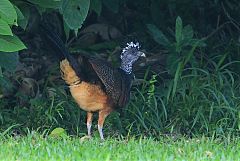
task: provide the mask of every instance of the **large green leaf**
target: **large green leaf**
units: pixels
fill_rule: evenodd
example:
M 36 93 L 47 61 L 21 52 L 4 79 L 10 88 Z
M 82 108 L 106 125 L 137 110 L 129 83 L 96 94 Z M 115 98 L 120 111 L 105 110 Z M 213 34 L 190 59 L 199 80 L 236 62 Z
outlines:
M 115 13 L 117 13 L 119 9 L 119 0 L 103 0 L 103 4 L 110 10 Z
M 166 60 L 167 64 L 166 63 L 168 71 L 171 76 L 175 76 L 174 75 L 177 69 L 179 61 L 180 61 L 181 57 L 178 55 L 180 54 L 172 53 L 168 55 Z
M 64 30 L 66 37 L 66 39 L 68 39 L 70 34 L 70 30 L 71 31 L 68 25 L 64 22 L 63 24 Z
M 185 26 L 183 29 L 183 33 L 182 31 L 184 41 L 187 41 L 192 39 L 193 37 L 193 30 L 191 26 L 189 25 Z
M 13 35 L 10 27 L 7 22 L 0 18 L 0 35 Z
M 7 53 L 5 52 L 0 52 L 0 67 L 2 67 L 6 70 L 10 71 L 14 71 L 15 70 L 17 65 L 19 61 L 19 59 L 18 52 Z
M 179 53 L 181 52 L 182 48 L 181 43 L 182 45 L 183 33 L 183 28 L 182 21 L 180 17 L 177 17 L 176 21 L 175 30 L 176 47 L 176 52 Z
M 39 7 L 48 8 L 55 8 L 56 9 L 60 7 L 61 5 L 61 0 L 27 0 L 32 3 L 41 6 Z M 74 1 L 76 0 L 71 0 Z
M 66 23 L 70 28 L 75 30 L 80 28 L 88 13 L 89 8 L 90 4 L 90 0 L 63 0 L 62 7 L 62 11 L 64 20 Z
M 26 18 L 25 17 L 21 10 L 16 6 L 13 7 L 15 8 L 18 18 L 18 25 L 24 29 L 24 31 L 26 27 L 28 22 L 29 16 L 29 12 L 27 12 L 28 14 Z
M 9 52 L 13 52 L 21 50 L 26 48 L 26 47 L 18 37 L 14 35 L 12 36 L 6 36 L 0 35 L 0 51 Z
M 161 45 L 166 46 L 168 46 L 170 43 L 166 36 L 154 25 L 150 24 L 147 24 L 147 27 L 154 40 Z
M 17 25 L 17 14 L 13 6 L 10 2 L 9 0 L 0 0 L 0 17 L 8 23 L 8 24 L 13 25 Z
M 102 8 L 102 1 L 100 0 L 91 0 L 90 9 L 94 11 L 99 15 L 101 14 Z
M 175 34 L 176 42 L 179 43 L 180 43 L 180 42 L 182 39 L 182 32 L 183 26 L 182 25 L 182 21 L 180 17 L 177 17 L 176 22 L 175 30 Z

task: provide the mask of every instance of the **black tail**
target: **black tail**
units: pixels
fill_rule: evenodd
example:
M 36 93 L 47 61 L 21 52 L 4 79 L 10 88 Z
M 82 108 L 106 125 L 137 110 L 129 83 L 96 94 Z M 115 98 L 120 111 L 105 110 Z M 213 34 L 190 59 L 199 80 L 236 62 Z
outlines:
M 59 55 L 58 56 L 62 59 L 68 58 L 66 59 L 68 59 L 70 55 L 64 44 L 64 43 L 59 36 L 55 33 L 54 32 L 48 24 L 44 23 L 40 25 L 41 36 L 44 36 L 44 40 L 48 41 L 46 42 L 46 46 L 47 45 L 54 50 L 55 53 Z
M 45 41 L 46 45 L 50 46 L 58 56 L 61 59 L 59 60 L 67 59 L 74 70 L 76 73 L 81 79 L 81 75 L 82 77 L 80 66 L 76 59 L 75 59 L 71 56 L 66 48 L 64 43 L 58 35 L 52 30 L 51 30 L 50 26 L 45 23 L 44 23 L 40 25 L 40 27 L 41 35 L 44 36 Z

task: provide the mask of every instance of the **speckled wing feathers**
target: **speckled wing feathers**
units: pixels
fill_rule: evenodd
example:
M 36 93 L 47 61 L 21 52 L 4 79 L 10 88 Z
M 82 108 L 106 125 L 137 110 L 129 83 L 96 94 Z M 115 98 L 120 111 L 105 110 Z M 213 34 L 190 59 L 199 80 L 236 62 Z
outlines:
M 89 59 L 89 61 L 92 65 L 93 68 L 104 85 L 107 93 L 112 99 L 115 104 L 121 107 L 125 106 L 128 102 L 129 98 L 131 80 L 129 76 L 126 74 L 120 69 L 116 69 L 111 66 L 108 62 L 101 60 L 93 59 Z

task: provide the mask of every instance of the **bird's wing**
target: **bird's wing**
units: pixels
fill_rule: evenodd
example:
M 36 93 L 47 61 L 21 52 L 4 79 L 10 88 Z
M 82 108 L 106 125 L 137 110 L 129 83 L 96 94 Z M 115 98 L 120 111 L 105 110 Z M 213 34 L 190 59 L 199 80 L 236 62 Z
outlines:
M 98 76 L 101 80 L 105 87 L 107 93 L 112 99 L 114 103 L 120 107 L 123 107 L 127 104 L 129 100 L 131 83 L 131 78 L 120 69 L 116 69 L 111 66 L 112 65 L 107 62 L 102 60 L 96 59 L 89 59 L 89 61 L 91 64 L 94 70 L 97 74 Z

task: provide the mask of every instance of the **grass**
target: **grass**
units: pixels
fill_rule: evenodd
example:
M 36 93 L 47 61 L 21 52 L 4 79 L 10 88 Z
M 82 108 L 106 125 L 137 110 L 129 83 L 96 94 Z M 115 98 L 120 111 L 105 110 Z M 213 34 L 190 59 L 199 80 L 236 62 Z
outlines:
M 157 136 L 161 133 L 178 133 L 193 136 L 197 136 L 201 135 L 210 136 L 214 135 L 218 137 L 226 137 L 229 135 L 234 135 L 238 136 L 240 131 L 240 101 L 239 84 L 240 75 L 230 68 L 226 67 L 240 63 L 235 61 L 218 67 L 216 64 L 221 64 L 220 61 L 209 60 L 209 65 L 214 66 L 212 69 L 198 68 L 185 68 L 179 76 L 174 92 L 173 93 L 174 80 L 164 80 L 160 83 L 151 79 L 141 86 L 137 88 L 133 88 L 131 104 L 127 108 L 129 122 L 127 124 L 132 124 L 133 134 L 149 134 L 149 136 Z M 160 76 L 156 76 L 156 80 L 161 80 Z
M 1 150 L 0 151 L 0 160 L 72 160 L 142 160 L 210 160 L 239 160 L 240 147 L 240 143 L 239 139 L 232 140 L 227 144 L 219 141 L 206 138 L 196 139 L 188 139 L 184 138 L 176 140 L 165 138 L 161 138 L 158 142 L 150 138 L 146 139 L 133 139 L 135 138 L 127 139 L 108 139 L 104 142 L 96 138 L 89 140 L 82 140 L 78 138 L 69 137 L 65 138 L 44 138 L 34 135 L 28 135 L 28 136 L 16 138 L 10 138 L 0 139 Z

